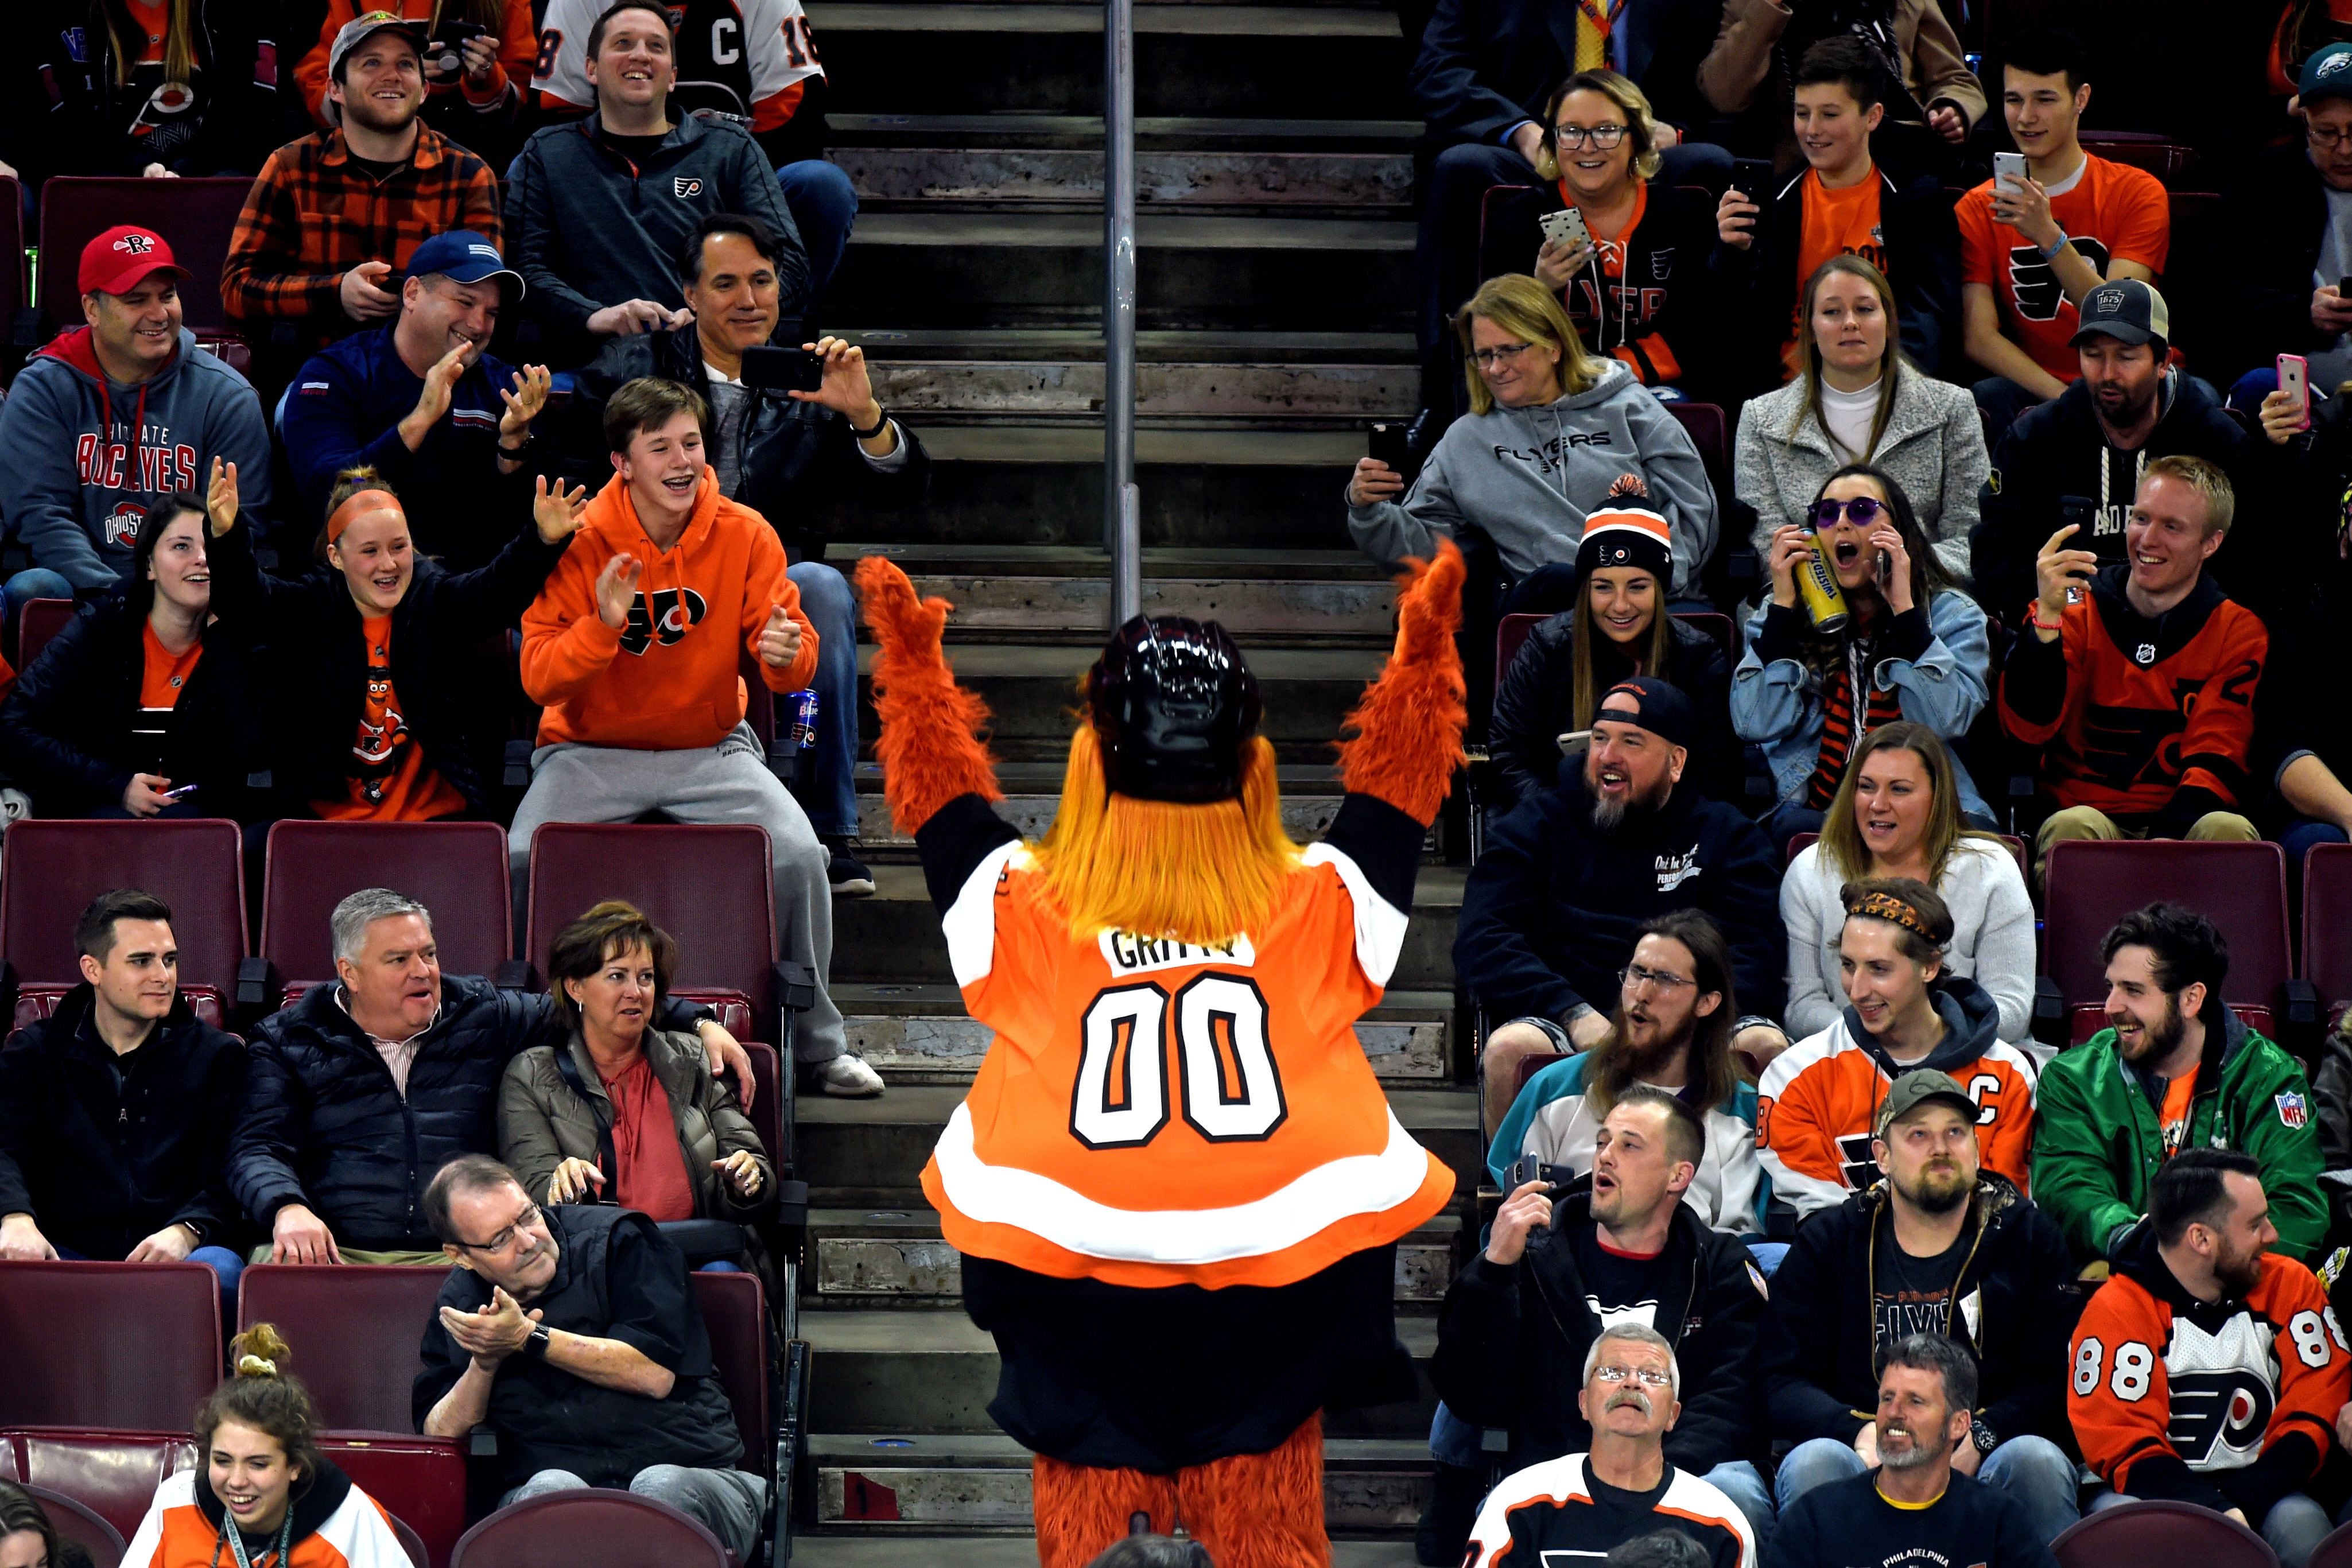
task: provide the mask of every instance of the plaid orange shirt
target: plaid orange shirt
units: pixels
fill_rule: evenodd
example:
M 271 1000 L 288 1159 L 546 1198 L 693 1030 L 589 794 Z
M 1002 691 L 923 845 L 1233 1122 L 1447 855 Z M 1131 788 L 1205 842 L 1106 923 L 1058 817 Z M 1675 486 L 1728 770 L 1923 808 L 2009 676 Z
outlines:
M 231 319 L 257 323 L 278 318 L 306 319 L 314 325 L 313 340 L 320 342 L 355 325 L 343 312 L 338 292 L 344 271 L 362 261 L 383 260 L 402 272 L 417 246 L 433 236 L 464 227 L 484 234 L 494 246 L 502 244 L 497 178 L 481 159 L 420 123 L 416 146 L 409 163 L 378 183 L 353 164 L 341 129 L 318 132 L 279 148 L 267 159 L 240 214 L 222 275 L 223 303 Z

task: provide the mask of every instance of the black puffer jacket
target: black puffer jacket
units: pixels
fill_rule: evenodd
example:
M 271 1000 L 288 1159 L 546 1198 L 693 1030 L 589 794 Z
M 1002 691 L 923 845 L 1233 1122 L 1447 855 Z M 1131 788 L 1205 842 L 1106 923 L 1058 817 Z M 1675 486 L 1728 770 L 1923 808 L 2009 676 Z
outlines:
M 861 509 L 898 510 L 919 504 L 928 493 L 932 460 L 913 431 L 899 422 L 907 461 L 893 471 L 876 470 L 864 458 L 844 416 L 771 389 L 747 388 L 730 437 L 740 456 L 740 482 L 733 500 L 759 513 L 777 529 L 794 561 L 824 558 L 820 511 L 845 499 Z M 601 426 L 604 404 L 623 384 L 649 374 L 682 381 L 709 399 L 709 384 L 696 327 L 690 324 L 674 330 L 614 338 L 578 376 L 570 456 L 580 479 L 595 489 L 611 474 Z M 780 330 L 778 343 L 797 345 L 799 331 Z
M 204 633 L 204 652 L 172 710 L 159 749 L 131 733 L 142 707 L 146 609 L 130 595 L 115 595 L 86 605 L 23 672 L 0 711 L 0 765 L 29 792 L 42 816 L 81 816 L 120 805 L 134 773 L 157 772 L 179 787 L 194 784 L 199 814 L 257 820 L 265 815 L 266 797 L 257 792 L 270 763 L 264 721 L 270 706 L 258 692 L 256 652 L 233 623 L 215 623 Z
M 527 519 L 515 537 L 484 568 L 456 574 L 420 556 L 408 590 L 392 615 L 391 668 L 403 718 L 428 764 L 464 797 L 471 813 L 482 813 L 486 798 L 481 753 L 499 738 L 491 728 L 500 688 L 484 676 L 482 644 L 517 626 L 570 542 L 547 546 Z M 244 527 L 210 542 L 215 613 L 224 620 L 251 626 L 274 654 L 281 690 L 273 771 L 279 797 L 289 810 L 304 811 L 310 802 L 343 797 L 366 694 L 367 653 L 362 616 L 341 575 L 322 564 L 292 580 L 264 576 L 254 563 Z
M 421 1205 L 424 1189 L 443 1163 L 464 1152 L 498 1153 L 497 1103 L 504 1071 L 514 1056 L 534 1045 L 555 1043 L 546 995 L 500 990 L 483 979 L 444 975 L 439 1016 L 419 1042 L 404 1100 L 385 1063 L 340 1000 L 341 986 L 320 986 L 257 1026 L 249 1044 L 250 1066 L 245 1099 L 228 1148 L 228 1180 L 235 1197 L 264 1226 L 288 1204 L 303 1204 L 327 1223 L 339 1246 L 377 1250 L 437 1248 Z M 661 1027 L 689 1028 L 710 1011 L 671 1000 L 657 1021 Z
M 1981 1174 L 1970 1210 L 1975 1239 L 1956 1283 L 1951 1336 L 1969 1348 L 1980 1369 L 1978 1416 L 2000 1440 L 2031 1434 L 2071 1446 L 2065 1403 L 2068 1342 L 2085 1300 L 2058 1224 L 1998 1174 Z M 1805 1220 L 1772 1282 L 1761 1370 L 1774 1437 L 1800 1441 L 1823 1436 L 1848 1443 L 1869 1420 L 1878 1387 L 1872 1262 L 1874 1249 L 1894 1246 L 1888 1186 L 1883 1180 Z
M 1532 628 L 1496 690 L 1488 749 L 1503 777 L 1512 805 L 1557 778 L 1562 758 L 1557 736 L 1572 729 L 1574 610 L 1553 616 Z M 1742 752 L 1728 715 L 1729 667 L 1720 645 L 1712 637 L 1679 619 L 1674 621 L 1664 679 L 1682 691 L 1695 708 L 1698 732 L 1682 785 L 1717 801 L 1740 797 Z M 1605 637 L 1595 637 L 1596 696 L 1635 673 L 1630 660 Z
M 1510 1431 L 1510 1470 L 1590 1448 L 1592 1431 L 1577 1406 L 1588 1352 L 1602 1323 L 1591 1307 L 1570 1235 L 1592 1226 L 1589 1175 L 1556 1200 L 1551 1226 L 1530 1234 L 1522 1260 L 1507 1268 L 1478 1255 L 1454 1278 L 1443 1310 L 1431 1379 L 1450 1410 L 1470 1423 Z M 1675 1283 L 1656 1302 L 1653 1324 L 1674 1343 L 1681 1379 L 1682 1415 L 1664 1440 L 1668 1460 L 1698 1475 L 1727 1461 L 1761 1458 L 1765 1446 L 1757 1353 L 1766 1310 L 1764 1279 L 1738 1237 L 1707 1228 L 1687 1205 L 1677 1205 L 1665 1251 Z

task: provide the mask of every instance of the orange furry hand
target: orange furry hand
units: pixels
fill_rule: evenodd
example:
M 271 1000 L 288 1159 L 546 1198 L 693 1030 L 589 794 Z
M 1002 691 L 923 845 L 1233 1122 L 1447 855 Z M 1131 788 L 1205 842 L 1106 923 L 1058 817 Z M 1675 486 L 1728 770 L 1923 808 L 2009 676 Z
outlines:
M 1341 781 L 1348 792 L 1377 796 L 1424 825 L 1433 821 L 1450 787 L 1452 773 L 1464 758 L 1462 736 L 1466 721 L 1465 689 L 1456 636 L 1462 620 L 1461 590 L 1467 572 L 1460 552 L 1449 540 L 1440 539 L 1434 561 L 1411 562 L 1400 583 L 1397 638 L 1388 664 L 1346 722 L 1356 733 L 1339 743 Z
M 874 698 L 880 726 L 875 747 L 894 822 L 899 830 L 911 835 L 950 801 L 969 793 L 991 800 L 1001 798 L 991 759 L 977 735 L 988 721 L 987 708 L 976 695 L 958 686 L 940 647 L 950 605 L 944 597 L 919 599 L 905 572 L 884 557 L 869 556 L 860 561 L 854 574 L 863 611 L 878 646 L 872 670 Z

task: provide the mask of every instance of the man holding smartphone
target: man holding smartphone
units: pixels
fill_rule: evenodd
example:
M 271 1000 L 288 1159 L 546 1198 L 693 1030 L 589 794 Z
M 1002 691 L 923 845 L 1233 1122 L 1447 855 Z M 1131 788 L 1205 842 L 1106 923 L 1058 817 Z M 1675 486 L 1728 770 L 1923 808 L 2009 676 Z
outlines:
M 2306 358 L 2310 386 L 2327 395 L 2352 373 L 2352 44 L 2335 44 L 2313 53 L 2304 63 L 2294 109 L 2305 132 L 2299 141 L 2257 154 L 2241 176 L 2227 182 L 2222 232 L 2262 233 L 2266 243 L 2231 253 L 2227 294 L 2218 318 L 2231 326 L 2231 370 L 2246 372 L 2248 384 L 2233 391 L 2231 402 L 2242 408 L 2258 401 L 2275 355 L 2288 352 Z

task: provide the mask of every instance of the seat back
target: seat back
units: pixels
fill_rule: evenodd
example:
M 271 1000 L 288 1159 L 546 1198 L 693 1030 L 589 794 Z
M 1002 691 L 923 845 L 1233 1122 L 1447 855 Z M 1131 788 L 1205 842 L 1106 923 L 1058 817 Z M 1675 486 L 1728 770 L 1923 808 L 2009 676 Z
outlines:
M 171 247 L 174 258 L 189 274 L 180 288 L 184 324 L 200 337 L 232 329 L 222 301 L 220 282 L 236 223 L 252 181 L 236 177 L 163 179 L 57 176 L 43 184 L 40 208 L 40 305 L 55 327 L 79 325 L 79 260 L 83 246 L 107 228 L 127 223 L 151 227 Z
M 2307 1568 L 2352 1568 L 2352 1523 L 2335 1530 L 2315 1548 L 2307 1561 Z
M 2307 852 L 2304 865 L 2303 944 L 2301 975 L 2316 988 L 2323 1002 L 2332 1004 L 2352 1001 L 2352 844 L 2322 844 Z
M 761 1038 L 778 1027 L 772 968 L 777 953 L 770 850 L 766 830 L 756 826 L 604 825 L 548 823 L 532 835 L 526 959 L 543 966 L 554 934 L 595 902 L 625 898 L 676 939 L 679 956 L 674 984 L 681 994 L 710 989 L 739 992 L 750 1000 Z
M 1729 471 L 1730 446 L 1725 412 L 1718 405 L 1678 400 L 1664 404 L 1691 438 L 1719 496 L 1729 496 L 1732 492 Z
M 1504 237 L 1499 232 L 1490 235 L 1505 206 L 1539 189 L 1530 185 L 1508 184 L 1489 187 L 1481 199 L 1478 231 L 1481 280 L 1506 272 L 1531 271 L 1534 262 L 1533 253 L 1515 258 L 1506 256 L 1494 244 Z
M 345 896 L 370 886 L 391 886 L 429 909 L 443 973 L 489 977 L 511 956 L 511 907 L 506 834 L 488 822 L 348 822 L 287 820 L 274 824 L 268 834 L 259 951 L 289 984 L 318 984 L 335 978 L 330 924 L 332 910 Z
M 457 1544 L 449 1568 L 575 1568 L 583 1563 L 660 1563 L 665 1568 L 729 1568 L 731 1558 L 719 1539 L 701 1523 L 670 1506 L 626 1491 L 590 1489 L 545 1494 L 499 1510 L 468 1530 Z
M 126 1538 L 97 1512 L 65 1494 L 42 1487 L 26 1484 L 24 1490 L 40 1504 L 58 1539 L 80 1545 L 89 1555 L 95 1568 L 119 1568 L 126 1549 Z
M 1732 616 L 1716 612 L 1694 611 L 1675 611 L 1675 619 L 1707 635 L 1717 645 L 1725 657 L 1727 668 L 1736 668 L 1741 656 L 1738 626 Z
M 19 614 L 17 667 L 20 671 L 30 667 L 44 647 L 70 622 L 77 606 L 72 599 L 45 599 L 28 600 Z
M 0 1373 L 0 1428 L 37 1426 L 184 1430 L 197 1407 L 221 1379 L 223 1364 L 218 1279 L 209 1268 L 198 1263 L 157 1264 L 0 1261 L 0 1346 L 7 1347 L 5 1373 Z
M 2050 1547 L 2061 1568 L 2108 1568 L 2116 1563 L 2195 1563 L 2200 1568 L 2278 1568 L 2278 1558 L 2265 1542 L 2246 1526 L 2218 1513 L 2182 1501 L 2133 1501 L 2094 1511 L 2063 1531 Z
M 444 1268 L 384 1266 L 259 1264 L 246 1268 L 238 1288 L 238 1329 L 265 1321 L 276 1325 L 294 1347 L 333 1346 L 333 1354 L 304 1356 L 299 1372 L 311 1394 L 321 1425 L 341 1430 L 412 1434 L 411 1386 L 421 1367 L 420 1343 L 448 1272 Z
M 2110 161 L 2138 168 L 2157 176 L 2168 187 L 2189 176 L 2197 162 L 2194 149 L 2173 142 L 2160 133 L 2103 129 L 2081 133 L 2079 142 L 2084 151 Z
M 2018 865 L 2021 874 L 2025 875 L 2029 870 L 2029 850 L 2024 839 L 2013 835 L 1995 835 Z M 1803 850 L 1818 841 L 1821 836 L 1813 831 L 1793 835 L 1787 845 L 1787 858 L 1791 863 Z
M 159 897 L 172 909 L 183 984 L 234 996 L 238 965 L 247 950 L 240 827 L 226 819 L 155 819 L 142 820 L 28 820 L 17 822 L 0 842 L 0 957 L 9 964 L 20 987 L 68 988 L 81 982 L 72 935 L 75 921 L 93 898 L 110 889 L 136 888 Z
M 197 1449 L 185 1431 L 100 1430 L 49 1427 L 0 1432 L 0 1477 L 67 1496 L 101 1518 L 126 1541 L 137 1531 L 161 1483 L 173 1474 L 195 1467 Z M 195 1408 L 192 1405 L 180 1420 L 192 1419 Z
M 769 1414 L 769 1361 L 762 1291 L 758 1276 L 746 1272 L 697 1272 L 690 1276 L 709 1331 L 718 1376 L 733 1410 L 746 1452 L 739 1467 L 766 1475 L 773 1469 L 773 1449 Z
M 2217 843 L 2154 839 L 2143 841 L 2063 840 L 2053 846 L 2045 865 L 2045 968 L 2071 1009 L 2103 1004 L 2106 988 L 2099 946 L 2104 934 L 2126 912 L 2159 900 L 2181 900 L 2211 921 L 2227 942 L 2230 963 L 2221 1000 L 2241 1011 L 2273 1008 L 2290 973 L 2283 856 L 2275 842 Z
M 320 1451 L 398 1521 L 406 1523 L 420 1542 L 430 1568 L 445 1568 L 467 1522 L 467 1458 L 457 1440 L 378 1433 L 320 1432 L 316 1438 Z
M 415 1531 L 397 1516 L 390 1516 L 390 1523 L 396 1538 L 414 1568 L 435 1568 L 425 1545 Z
M 13 317 L 26 304 L 26 251 L 23 230 L 23 189 L 17 178 L 12 175 L 0 178 L 0 323 L 13 324 Z
M 1497 624 L 1496 638 L 1496 683 L 1499 687 L 1510 666 L 1535 626 L 1549 617 L 1542 614 L 1515 613 L 1501 616 Z

